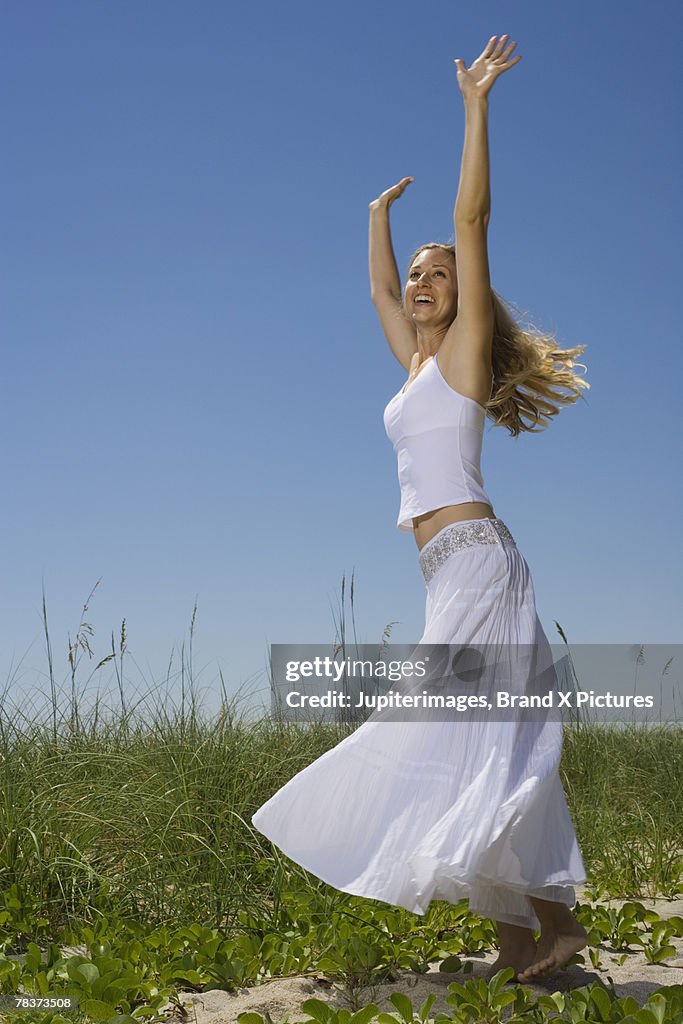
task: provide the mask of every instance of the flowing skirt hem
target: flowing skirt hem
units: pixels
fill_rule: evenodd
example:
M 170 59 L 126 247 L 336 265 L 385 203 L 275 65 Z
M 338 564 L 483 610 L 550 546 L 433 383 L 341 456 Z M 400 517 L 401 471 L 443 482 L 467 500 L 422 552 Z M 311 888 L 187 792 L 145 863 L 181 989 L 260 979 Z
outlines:
M 419 916 L 425 916 L 433 900 L 441 900 L 454 904 L 463 899 L 468 899 L 470 911 L 482 917 L 517 926 L 540 930 L 540 924 L 531 904 L 530 896 L 553 902 L 562 903 L 571 909 L 576 901 L 574 886 L 586 881 L 586 875 L 577 864 L 575 871 L 564 873 L 562 878 L 555 878 L 546 884 L 522 885 L 517 882 L 477 873 L 466 879 L 448 873 L 453 868 L 444 861 L 432 861 L 437 868 L 426 891 L 421 891 L 414 885 L 408 885 L 404 882 L 392 890 L 386 880 L 364 881 L 360 879 L 343 879 L 300 851 L 288 850 L 287 843 L 275 838 L 263 824 L 257 824 L 255 819 L 260 818 L 259 811 L 252 818 L 252 824 L 283 853 L 301 867 L 338 891 L 400 907 Z

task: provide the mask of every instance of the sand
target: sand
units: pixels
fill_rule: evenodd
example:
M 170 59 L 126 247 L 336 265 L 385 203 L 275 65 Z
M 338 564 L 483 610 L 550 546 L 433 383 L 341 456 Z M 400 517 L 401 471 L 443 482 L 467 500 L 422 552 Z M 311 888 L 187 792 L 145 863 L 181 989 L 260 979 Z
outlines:
M 183 1019 L 200 1024 L 236 1024 L 238 1015 L 243 1012 L 269 1013 L 274 1024 L 291 1024 L 308 1019 L 308 1014 L 299 1010 L 303 1000 L 315 998 L 339 1007 L 355 1009 L 374 1001 L 384 1011 L 397 1012 L 387 997 L 397 990 L 408 995 L 416 1010 L 432 991 L 437 996 L 429 1015 L 440 1010 L 447 1013 L 451 1010 L 445 1000 L 451 983 L 485 976 L 489 964 L 496 960 L 497 952 L 461 958 L 472 963 L 472 973 L 441 973 L 438 963 L 431 964 L 429 973 L 418 975 L 403 970 L 398 981 L 367 988 L 356 994 L 358 1001 L 354 1006 L 343 989 L 329 983 L 321 973 L 270 980 L 258 986 L 240 989 L 233 993 L 217 990 L 201 993 L 180 992 L 179 997 L 188 1014 Z M 600 947 L 600 961 L 598 969 L 593 968 L 587 952 L 583 952 L 586 962 L 585 966 L 573 965 L 538 983 L 525 986 L 540 995 L 600 983 L 610 990 L 613 983 L 617 997 L 633 996 L 642 1007 L 650 994 L 663 986 L 683 984 L 683 939 L 672 939 L 677 954 L 663 964 L 650 965 L 641 951 L 630 952 L 622 966 L 617 961 L 623 956 L 604 943 Z M 683 899 L 671 901 L 638 899 L 646 908 L 655 910 L 662 918 L 683 914 Z M 626 900 L 600 900 L 601 904 L 619 908 Z M 580 902 L 587 902 L 579 889 Z
M 169 1003 L 165 1011 L 169 1021 L 186 1021 L 190 1024 L 236 1024 L 239 1013 L 250 1011 L 264 1015 L 268 1012 L 274 1024 L 294 1024 L 309 1018 L 300 1008 L 305 999 L 316 998 L 335 1006 L 356 1009 L 373 1001 L 384 1011 L 397 1012 L 388 998 L 395 991 L 407 994 L 417 1010 L 431 992 L 438 995 L 429 1014 L 451 1011 L 446 1001 L 449 984 L 483 976 L 498 954 L 492 950 L 487 953 L 462 957 L 463 963 L 472 963 L 472 972 L 440 973 L 438 962 L 432 964 L 428 973 L 419 975 L 403 970 L 396 981 L 363 989 L 355 993 L 357 1001 L 354 1005 L 343 988 L 329 982 L 321 972 L 273 979 L 251 988 L 243 988 L 231 993 L 219 989 L 200 993 L 180 991 L 177 997 L 185 1012 L 179 1012 L 175 1005 Z M 573 965 L 557 972 L 553 977 L 525 986 L 540 995 L 600 983 L 609 989 L 613 984 L 617 997 L 632 996 L 642 1007 L 649 995 L 661 987 L 683 984 L 683 939 L 671 939 L 677 954 L 663 964 L 650 965 L 641 951 L 630 952 L 622 966 L 617 961 L 623 956 L 604 943 L 600 947 L 599 969 L 594 969 L 585 950 L 585 966 Z M 683 899 L 670 901 L 640 898 L 638 902 L 655 911 L 663 918 L 683 915 Z M 64 955 L 87 954 L 86 947 L 61 947 Z M 599 904 L 619 908 L 626 900 L 600 900 Z M 576 892 L 580 902 L 590 902 L 580 888 Z

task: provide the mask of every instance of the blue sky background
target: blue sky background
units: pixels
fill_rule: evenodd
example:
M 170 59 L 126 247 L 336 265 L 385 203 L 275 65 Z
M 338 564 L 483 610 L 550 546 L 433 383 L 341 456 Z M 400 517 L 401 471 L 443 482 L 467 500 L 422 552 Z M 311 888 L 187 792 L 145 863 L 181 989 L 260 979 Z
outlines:
M 229 4 L 221 1 L 29 2 L 2 5 L 2 387 L 0 456 L 4 491 L 0 561 L 0 678 L 14 695 L 48 684 L 40 600 L 45 589 L 56 677 L 68 678 L 67 635 L 75 636 L 85 599 L 101 577 L 86 616 L 95 631 L 78 677 L 84 682 L 127 619 L 127 687 L 144 690 L 175 674 L 197 600 L 192 659 L 197 686 L 215 703 L 221 671 L 228 691 L 264 688 L 268 643 L 329 643 L 342 579 L 355 571 L 355 616 L 359 641 L 374 642 L 392 620 L 395 641 L 416 642 L 423 631 L 425 594 L 412 538 L 396 529 L 399 495 L 394 456 L 381 422 L 384 405 L 403 383 L 404 373 L 389 351 L 368 292 L 367 203 L 406 174 L 416 179 L 391 212 L 394 244 L 402 276 L 409 253 L 424 241 L 450 241 L 464 124 L 453 58 L 472 63 L 491 34 L 511 33 L 523 60 L 495 84 L 490 105 L 492 188 L 490 251 L 493 286 L 566 344 L 585 343 L 591 391 L 543 434 L 511 439 L 503 429 L 486 428 L 483 462 L 485 486 L 532 568 L 541 619 L 553 643 L 558 619 L 572 643 L 668 643 L 681 641 L 680 292 L 680 4 L 502 2 Z M 114 677 L 108 664 L 89 683 L 106 690 Z

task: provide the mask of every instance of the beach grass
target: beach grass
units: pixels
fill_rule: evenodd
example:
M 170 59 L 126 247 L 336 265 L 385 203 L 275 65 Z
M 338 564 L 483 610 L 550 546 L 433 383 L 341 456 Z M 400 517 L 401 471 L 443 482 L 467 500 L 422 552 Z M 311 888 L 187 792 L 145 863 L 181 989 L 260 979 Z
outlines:
M 42 991 L 50 982 L 40 957 L 67 982 L 67 967 L 60 968 L 58 944 L 84 943 L 86 962 L 97 966 L 99 980 L 78 973 L 79 955 L 73 954 L 68 976 L 94 1019 L 107 1020 L 134 1007 L 160 1008 L 180 984 L 234 989 L 281 975 L 323 971 L 342 981 L 353 1005 L 361 1006 L 368 985 L 403 968 L 424 973 L 428 964 L 445 956 L 451 970 L 495 944 L 495 928 L 461 906 L 434 901 L 425 917 L 337 891 L 287 859 L 251 825 L 251 816 L 279 787 L 354 730 L 352 723 L 291 723 L 265 713 L 256 719 L 240 693 L 229 697 L 221 675 L 221 710 L 209 714 L 198 695 L 192 663 L 193 610 L 188 661 L 182 648 L 180 677 L 137 691 L 126 677 L 126 629 L 122 623 L 117 648 L 100 660 L 83 685 L 78 677 L 81 661 L 94 658 L 86 605 L 73 641 L 67 640 L 67 677 L 58 684 L 43 601 L 48 673 L 33 695 L 14 698 L 10 679 L 0 699 L 0 991 Z M 583 717 L 565 728 L 561 775 L 586 864 L 592 897 L 678 896 L 682 893 L 683 731 L 678 725 L 604 727 Z M 671 937 L 683 924 L 655 924 L 640 905 L 632 911 L 652 930 L 639 939 L 652 963 L 671 955 Z M 611 935 L 617 925 L 588 905 L 580 909 L 597 942 Z M 108 665 L 116 671 L 114 693 L 87 695 L 87 683 Z M 345 643 L 343 607 L 337 624 L 337 642 Z
M 184 707 L 176 707 L 170 695 L 154 693 L 155 705 L 138 714 L 114 710 L 105 715 L 100 704 L 84 715 L 82 703 L 77 715 L 66 699 L 40 720 L 22 708 L 11 710 L 6 694 L 2 702 L 0 744 L 0 890 L 17 883 L 55 927 L 73 916 L 90 919 L 105 907 L 153 922 L 198 918 L 228 927 L 246 905 L 270 915 L 279 902 L 278 885 L 314 883 L 303 870 L 286 860 L 250 823 L 251 816 L 280 786 L 348 734 L 351 727 L 327 723 L 294 724 L 267 718 L 247 721 L 234 702 L 226 700 L 219 714 L 204 714 L 189 683 Z M 592 887 L 598 892 L 620 897 L 671 896 L 681 892 L 683 817 L 683 730 L 676 726 L 610 728 L 583 724 L 565 727 L 561 775 Z

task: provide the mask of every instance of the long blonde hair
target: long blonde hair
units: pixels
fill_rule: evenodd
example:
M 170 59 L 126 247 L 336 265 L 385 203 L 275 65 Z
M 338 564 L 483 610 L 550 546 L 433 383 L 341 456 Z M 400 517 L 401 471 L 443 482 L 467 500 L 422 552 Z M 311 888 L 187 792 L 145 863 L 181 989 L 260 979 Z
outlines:
M 590 385 L 573 371 L 574 366 L 587 368 L 574 360 L 585 350 L 585 345 L 560 350 L 553 335 L 542 332 L 531 326 L 523 327 L 514 313 L 515 307 L 491 288 L 494 312 L 492 359 L 493 383 L 491 396 L 484 406 L 495 425 L 504 426 L 515 438 L 523 431 L 538 432 L 548 426 L 552 417 L 558 414 L 561 406 L 573 404 Z M 442 243 L 426 243 L 414 252 L 408 263 L 408 271 L 419 254 L 426 249 L 437 248 L 446 251 L 455 259 L 455 245 Z

